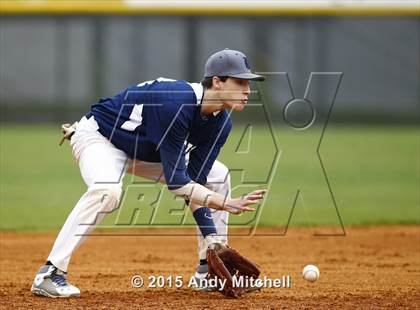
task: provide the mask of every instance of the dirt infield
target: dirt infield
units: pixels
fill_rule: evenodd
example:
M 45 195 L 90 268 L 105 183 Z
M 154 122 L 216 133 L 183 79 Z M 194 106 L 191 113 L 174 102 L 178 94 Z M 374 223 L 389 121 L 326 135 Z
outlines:
M 159 236 L 91 236 L 73 257 L 69 272 L 69 280 L 81 289 L 83 295 L 78 298 L 54 300 L 33 296 L 29 291 L 35 272 L 47 256 L 55 237 L 55 233 L 28 233 L 0 232 L 1 242 L 0 308 L 14 309 L 75 308 L 146 308 L 159 309 L 178 308 L 219 309 L 223 308 L 240 309 L 270 309 L 289 308 L 293 309 L 334 308 L 370 309 L 393 308 L 415 309 L 420 303 L 420 228 L 416 226 L 384 226 L 378 227 L 348 228 L 346 237 L 313 237 L 311 229 L 291 228 L 285 237 L 231 237 L 230 244 L 259 263 L 264 274 L 271 278 L 280 278 L 284 275 L 291 275 L 291 288 L 266 288 L 259 292 L 250 293 L 239 299 L 227 299 L 218 293 L 196 292 L 186 287 L 197 261 L 195 254 L 196 240 L 194 236 L 183 237 Z M 183 276 L 184 288 L 133 288 L 130 282 L 133 275 L 144 276 L 146 286 L 150 275 Z M 320 279 L 314 284 L 303 280 L 301 274 L 303 266 L 309 263 L 318 265 L 321 273 Z

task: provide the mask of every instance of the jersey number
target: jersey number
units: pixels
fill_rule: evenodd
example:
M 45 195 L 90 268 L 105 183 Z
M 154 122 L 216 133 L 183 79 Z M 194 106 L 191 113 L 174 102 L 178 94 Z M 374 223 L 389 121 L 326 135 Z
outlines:
M 124 122 L 121 128 L 126 130 L 129 131 L 133 131 L 139 126 L 142 124 L 142 115 L 143 105 L 134 105 L 134 107 L 131 113 L 128 121 Z M 156 81 L 158 82 L 167 81 L 176 81 L 174 80 L 160 77 L 155 80 L 152 80 L 141 83 L 137 85 L 137 87 L 141 87 L 152 83 Z
M 134 105 L 134 107 L 130 115 L 129 120 L 123 123 L 121 127 L 121 128 L 126 130 L 129 131 L 133 131 L 139 126 L 142 124 L 142 115 L 143 105 Z

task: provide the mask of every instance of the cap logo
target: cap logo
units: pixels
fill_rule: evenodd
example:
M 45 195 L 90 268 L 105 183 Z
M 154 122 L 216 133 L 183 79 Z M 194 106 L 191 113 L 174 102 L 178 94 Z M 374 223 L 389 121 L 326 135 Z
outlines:
M 250 66 L 248 62 L 246 57 L 243 57 L 245 65 L 248 70 L 250 70 Z

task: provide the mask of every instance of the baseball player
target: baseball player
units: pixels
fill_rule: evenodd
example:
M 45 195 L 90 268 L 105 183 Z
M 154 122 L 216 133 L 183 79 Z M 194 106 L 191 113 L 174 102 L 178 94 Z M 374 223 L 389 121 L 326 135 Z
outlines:
M 207 275 L 206 250 L 214 244 L 227 244 L 228 213 L 236 214 L 255 210 L 249 205 L 257 203 L 263 198 L 265 190 L 258 190 L 240 198 L 231 198 L 229 169 L 216 159 L 231 130 L 231 121 L 227 110 L 241 111 L 247 102 L 250 91 L 249 80 L 263 81 L 264 77 L 251 72 L 246 56 L 238 51 L 225 49 L 210 56 L 206 63 L 204 79 L 201 83 L 190 83 L 185 81 L 160 78 L 130 87 L 113 97 L 100 99 L 78 123 L 63 127 L 66 136 L 70 141 L 73 154 L 80 168 L 82 177 L 87 186 L 87 190 L 76 204 L 59 233 L 45 264 L 39 270 L 35 277 L 31 290 L 34 294 L 49 297 L 71 297 L 80 295 L 80 290 L 67 282 L 67 271 L 71 256 L 85 238 L 106 215 L 118 207 L 122 190 L 122 180 L 126 172 L 165 183 L 170 191 L 185 198 L 188 202 L 198 227 L 198 251 L 200 262 L 195 276 L 200 279 Z

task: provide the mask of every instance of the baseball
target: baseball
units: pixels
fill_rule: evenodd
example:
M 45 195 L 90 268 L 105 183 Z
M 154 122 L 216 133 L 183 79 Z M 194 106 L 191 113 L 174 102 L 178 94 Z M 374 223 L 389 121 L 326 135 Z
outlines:
M 308 281 L 312 282 L 316 281 L 319 277 L 320 276 L 320 272 L 318 267 L 314 265 L 306 265 L 303 269 L 303 278 Z

